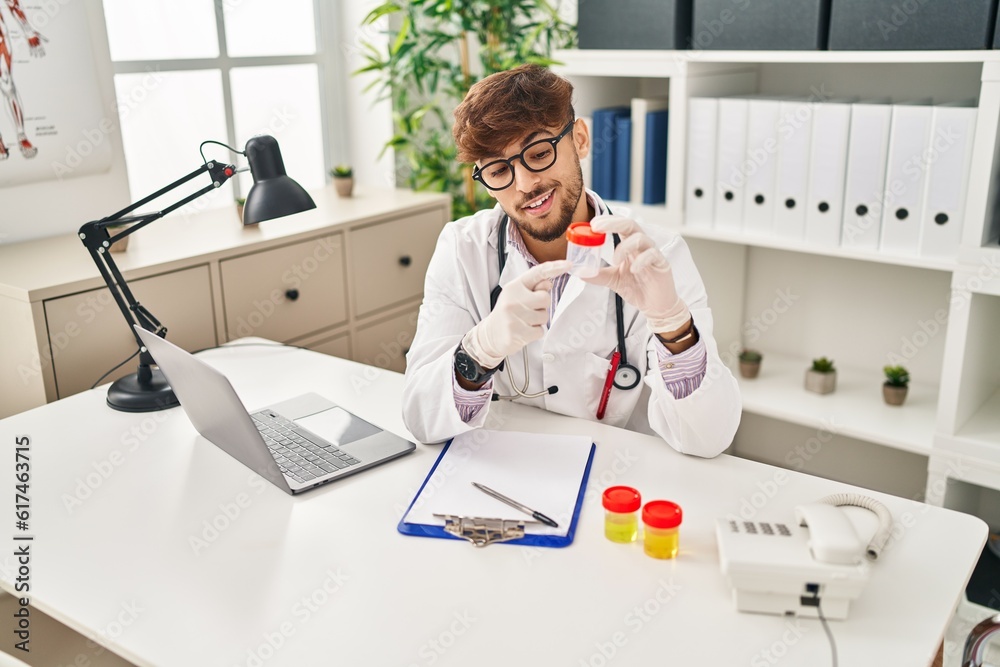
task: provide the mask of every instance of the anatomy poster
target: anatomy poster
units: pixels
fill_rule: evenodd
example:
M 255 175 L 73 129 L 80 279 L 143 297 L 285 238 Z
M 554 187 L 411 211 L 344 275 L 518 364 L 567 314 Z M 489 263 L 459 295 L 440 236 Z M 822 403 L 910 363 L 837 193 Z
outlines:
M 105 111 L 102 107 L 84 0 L 0 0 L 0 107 L 0 188 L 24 183 L 65 178 L 106 171 L 111 164 L 110 135 L 117 130 L 117 116 L 113 110 Z

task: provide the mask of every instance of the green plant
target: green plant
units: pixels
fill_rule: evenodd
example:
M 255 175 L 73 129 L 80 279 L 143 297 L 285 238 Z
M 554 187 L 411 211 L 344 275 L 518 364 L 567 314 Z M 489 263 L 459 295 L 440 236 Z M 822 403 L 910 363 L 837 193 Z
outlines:
M 743 362 L 754 363 L 759 363 L 762 359 L 762 355 L 760 352 L 753 350 L 745 349 L 739 353 L 739 360 Z
M 890 386 L 899 387 L 907 387 L 910 379 L 909 373 L 905 367 L 896 365 L 898 366 L 885 366 L 883 370 L 886 377 L 886 384 Z
M 240 206 L 241 206 L 245 205 L 246 199 L 241 197 L 237 197 L 236 199 L 235 197 L 235 203 Z
M 330 170 L 330 175 L 335 178 L 350 178 L 354 175 L 351 167 L 347 165 L 337 165 Z
M 361 41 L 366 63 L 353 74 L 371 72 L 378 75 L 365 90 L 377 89 L 377 101 L 392 99 L 394 134 L 383 149 L 393 148 L 396 153 L 398 179 L 412 189 L 451 193 L 455 217 L 464 216 L 493 203 L 484 189 L 476 188 L 471 176 L 471 166 L 458 163 L 451 133 L 451 112 L 475 82 L 491 74 L 525 63 L 552 65 L 551 51 L 575 45 L 576 28 L 562 20 L 556 7 L 545 0 L 392 0 L 373 9 L 363 21 L 363 26 L 372 26 L 388 16 L 398 28 L 389 29 L 389 48 L 380 48 L 368 41 Z M 470 55 L 473 39 L 478 47 L 478 66 L 474 72 Z
M 828 373 L 835 372 L 834 364 L 833 360 L 822 357 L 812 361 L 812 370 L 821 373 Z

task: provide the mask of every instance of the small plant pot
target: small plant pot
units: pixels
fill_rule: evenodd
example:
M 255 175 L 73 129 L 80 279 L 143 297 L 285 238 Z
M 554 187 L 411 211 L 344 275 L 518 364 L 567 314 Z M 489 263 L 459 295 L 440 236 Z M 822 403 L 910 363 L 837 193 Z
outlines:
M 887 405 L 899 406 L 903 404 L 908 392 L 908 386 L 895 386 L 885 382 L 882 387 L 884 399 Z
M 240 204 L 239 203 L 235 204 L 239 220 L 242 224 L 243 218 L 244 208 L 244 204 Z
M 836 387 L 836 371 L 824 373 L 808 369 L 805 376 L 805 389 L 818 394 L 825 394 L 832 393 Z
M 761 365 L 761 361 L 747 361 L 739 360 L 739 369 L 741 377 L 748 379 L 753 379 L 757 377 L 759 373 Z
M 344 178 L 338 177 L 334 177 L 332 180 L 338 195 L 338 196 L 346 198 L 352 196 L 354 180 L 353 177 Z

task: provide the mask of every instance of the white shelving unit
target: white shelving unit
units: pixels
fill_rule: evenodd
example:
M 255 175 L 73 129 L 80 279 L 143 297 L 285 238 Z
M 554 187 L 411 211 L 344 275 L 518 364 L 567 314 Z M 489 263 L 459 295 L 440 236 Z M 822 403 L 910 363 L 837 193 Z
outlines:
M 693 51 L 558 51 L 559 71 L 575 83 L 577 115 L 589 116 L 595 108 L 629 103 L 631 97 L 669 97 L 667 204 L 649 207 L 633 202 L 611 202 L 613 210 L 629 209 L 638 218 L 676 230 L 687 239 L 707 285 L 723 359 L 736 370 L 735 352 L 744 346 L 760 349 L 765 355 L 759 378 L 740 381 L 746 417 L 734 444 L 734 453 L 782 466 L 805 458 L 793 456 L 796 446 L 821 443 L 830 468 L 804 470 L 862 484 L 873 478 L 872 465 L 891 479 L 925 470 L 926 477 L 905 485 L 914 498 L 980 516 L 996 529 L 1000 528 L 1000 210 L 1000 51 L 883 52 Z M 979 107 L 961 246 L 956 258 L 904 257 L 685 225 L 684 207 L 688 100 L 692 97 L 753 94 L 757 93 L 823 99 L 839 97 L 884 98 L 900 101 L 933 97 L 936 103 L 976 99 Z M 882 364 L 902 360 L 913 376 L 905 406 L 889 407 L 881 400 Z M 820 397 L 803 390 L 803 375 L 811 357 L 834 357 L 838 368 L 838 389 Z M 947 638 L 951 665 L 971 625 L 991 612 L 964 599 Z M 791 305 L 779 306 L 782 293 Z
M 643 220 L 677 230 L 689 241 L 709 290 L 717 322 L 716 335 L 724 355 L 744 345 L 761 349 L 765 356 L 760 378 L 741 381 L 745 412 L 816 430 L 837 423 L 836 434 L 927 458 L 929 474 L 925 487 L 929 501 L 944 502 L 943 495 L 930 492 L 931 483 L 966 467 L 937 465 L 939 456 L 977 464 L 977 484 L 1000 490 L 1000 357 L 994 344 L 1000 340 L 1000 219 L 997 196 L 1000 191 L 1000 51 L 888 51 L 856 52 L 818 51 L 569 51 L 556 52 L 557 70 L 575 83 L 577 115 L 589 116 L 595 108 L 628 103 L 631 97 L 669 96 L 667 204 L 648 207 L 634 202 L 612 202 L 612 208 L 627 209 Z M 793 95 L 819 100 L 838 97 L 890 97 L 894 102 L 932 97 L 936 103 L 976 99 L 979 109 L 961 248 L 957 257 L 941 259 L 815 246 L 780 238 L 685 226 L 684 207 L 688 99 L 692 97 L 746 94 Z M 914 376 L 905 406 L 889 407 L 881 401 L 881 365 L 900 358 Z M 821 397 L 805 393 L 802 376 L 811 357 L 833 356 L 839 368 L 838 391 Z M 773 326 L 748 337 L 748 326 L 781 287 L 803 292 L 790 314 L 781 316 Z M 743 438 L 768 438 L 766 430 Z

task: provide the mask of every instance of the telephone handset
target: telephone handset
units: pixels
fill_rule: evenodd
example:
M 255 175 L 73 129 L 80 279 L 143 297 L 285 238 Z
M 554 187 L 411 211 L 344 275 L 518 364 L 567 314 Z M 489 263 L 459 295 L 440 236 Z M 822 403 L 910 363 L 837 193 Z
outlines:
M 852 494 L 838 494 L 794 508 L 794 520 L 743 520 L 732 516 L 716 521 L 721 570 L 733 587 L 733 597 L 739 611 L 816 616 L 820 600 L 826 618 L 846 618 L 850 601 L 860 595 L 869 575 L 869 562 L 877 559 L 890 535 L 892 516 L 883 504 L 869 497 Z M 848 516 L 839 507 L 845 505 L 863 507 L 875 513 L 879 520 L 879 527 L 866 547 Z
M 814 560 L 825 563 L 851 565 L 859 564 L 864 556 L 864 546 L 853 525 L 845 513 L 837 507 L 821 503 L 814 503 L 795 507 L 795 515 L 799 525 L 808 528 L 808 545 Z

